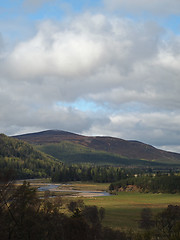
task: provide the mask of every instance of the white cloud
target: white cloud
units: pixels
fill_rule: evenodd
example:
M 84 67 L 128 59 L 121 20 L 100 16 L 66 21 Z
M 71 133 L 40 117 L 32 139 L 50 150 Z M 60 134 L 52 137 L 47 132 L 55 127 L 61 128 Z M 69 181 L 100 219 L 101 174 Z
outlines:
M 28 41 L 18 44 L 14 50 L 10 55 L 8 61 L 8 70 L 9 66 L 13 69 L 13 77 L 24 80 L 28 75 L 28 78 L 34 78 L 45 76 L 72 77 L 81 76 L 90 73 L 99 64 L 103 57 L 102 46 L 94 36 L 89 36 L 89 34 L 81 32 L 76 32 L 76 29 L 61 29 L 57 30 L 51 23 L 46 22 L 41 26 L 39 31 L 36 36 Z
M 91 128 L 87 131 L 82 132 L 88 135 L 100 135 L 113 136 L 121 138 L 128 140 L 138 140 L 155 146 L 161 148 L 171 151 L 178 150 L 179 145 L 178 144 L 180 140 L 180 114 L 174 114 L 172 113 L 168 115 L 164 113 L 157 112 L 151 113 L 137 113 L 131 112 L 133 113 L 128 113 L 114 114 L 110 116 L 110 121 L 105 124 L 93 124 Z
M 180 84 L 179 80 L 180 74 L 179 66 L 180 62 L 180 40 L 178 36 L 167 36 L 165 31 L 157 24 L 152 22 L 140 23 L 135 23 L 129 20 L 116 17 L 108 17 L 101 14 L 95 14 L 86 13 L 73 19 L 60 24 L 47 21 L 40 24 L 35 35 L 27 40 L 20 42 L 1 60 L 0 71 L 0 121 L 1 131 L 9 134 L 13 134 L 25 131 L 48 129 L 54 128 L 90 134 L 109 135 L 140 140 L 158 146 L 176 145 L 179 140 L 179 135 Z M 93 110 L 88 112 L 77 110 L 79 107 L 62 107 L 57 105 L 58 101 L 72 103 L 78 99 L 94 102 L 104 110 L 99 112 L 95 116 Z

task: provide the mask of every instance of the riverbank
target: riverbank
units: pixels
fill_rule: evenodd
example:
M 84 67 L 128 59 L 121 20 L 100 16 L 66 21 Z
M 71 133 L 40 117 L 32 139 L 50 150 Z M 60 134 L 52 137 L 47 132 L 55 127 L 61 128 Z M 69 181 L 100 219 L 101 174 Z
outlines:
M 32 187 L 35 187 L 40 197 L 42 197 L 44 193 L 45 192 L 49 191 L 50 196 L 76 197 L 89 197 L 87 198 L 94 197 L 101 197 L 110 196 L 110 195 L 107 191 L 109 184 L 98 183 L 84 182 L 77 182 L 59 183 L 55 183 L 51 184 L 49 179 L 42 179 L 42 181 L 39 179 L 28 179 L 24 181 L 26 181 L 30 183 Z M 24 180 L 20 180 L 16 182 L 16 185 L 20 185 L 22 184 Z

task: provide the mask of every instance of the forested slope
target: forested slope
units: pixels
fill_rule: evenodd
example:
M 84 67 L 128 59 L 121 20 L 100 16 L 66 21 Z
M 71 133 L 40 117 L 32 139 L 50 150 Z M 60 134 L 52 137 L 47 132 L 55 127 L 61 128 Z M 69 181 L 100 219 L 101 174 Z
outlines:
M 54 157 L 67 164 L 87 163 L 99 165 L 108 165 L 129 166 L 136 166 L 140 167 L 149 166 L 161 166 L 165 165 L 161 163 L 144 160 L 137 159 L 133 159 L 126 157 L 120 156 L 120 155 L 104 151 L 97 150 L 69 141 L 63 141 L 59 143 L 53 143 L 38 145 L 34 146 L 39 150 Z
M 13 170 L 14 173 L 16 178 L 24 178 L 45 177 L 50 176 L 52 172 L 58 169 L 61 164 L 61 163 L 51 156 L 49 156 L 46 154 L 34 149 L 33 146 L 30 145 L 24 142 L 7 136 L 3 134 L 0 134 L 0 170 L 3 171 L 9 169 Z

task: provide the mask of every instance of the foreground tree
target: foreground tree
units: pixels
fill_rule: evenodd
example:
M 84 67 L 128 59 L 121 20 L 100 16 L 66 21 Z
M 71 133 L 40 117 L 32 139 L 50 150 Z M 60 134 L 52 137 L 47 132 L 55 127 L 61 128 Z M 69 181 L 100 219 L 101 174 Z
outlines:
M 142 208 L 141 215 L 141 221 L 140 219 L 139 224 L 140 228 L 148 230 L 152 228 L 153 227 L 155 223 L 153 219 L 153 215 L 151 209 L 149 208 L 144 208 L 143 210 Z
M 174 237 L 180 234 L 180 206 L 175 205 L 169 205 L 166 209 L 157 215 L 156 222 L 156 227 L 160 236 L 165 240 L 165 239 L 169 240 L 173 239 L 180 239 L 180 238 L 176 238 Z
M 108 228 L 103 228 L 101 222 L 105 213 L 103 208 L 98 209 L 96 206 L 85 206 L 82 200 L 72 201 L 68 204 L 68 209 L 72 212 L 72 216 L 69 217 L 62 213 L 61 209 L 63 205 L 63 201 L 61 198 L 49 199 L 48 197 L 48 193 L 45 193 L 45 197 L 42 201 L 38 198 L 36 190 L 31 187 L 29 183 L 25 182 L 20 186 L 16 188 L 12 185 L 10 181 L 2 182 L 1 180 L 1 187 L 0 191 L 1 195 L 0 202 L 0 239 L 5 240 L 78 240 L 102 240 L 106 239 L 121 240 L 127 240 L 126 235 L 121 233 L 120 231 L 114 231 Z M 109 237 L 113 235 L 113 238 Z

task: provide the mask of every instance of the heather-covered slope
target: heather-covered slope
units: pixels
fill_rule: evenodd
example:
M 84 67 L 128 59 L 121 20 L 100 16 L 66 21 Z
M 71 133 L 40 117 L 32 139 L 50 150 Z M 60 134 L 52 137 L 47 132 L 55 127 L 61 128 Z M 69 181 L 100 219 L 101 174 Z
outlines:
M 60 160 L 63 155 L 65 151 L 67 155 L 72 153 L 72 145 L 73 143 L 73 149 L 75 149 L 75 152 L 82 155 L 86 151 L 86 158 L 88 153 L 90 159 L 91 157 L 92 151 L 100 151 L 107 154 L 113 156 L 118 156 L 126 160 L 128 159 L 135 160 L 143 160 L 148 161 L 153 163 L 172 164 L 180 164 L 180 154 L 174 153 L 169 152 L 157 149 L 155 147 L 136 141 L 127 141 L 122 139 L 111 137 L 98 137 L 100 136 L 90 137 L 84 136 L 68 132 L 57 130 L 48 130 L 43 132 L 27 134 L 23 135 L 15 136 L 17 138 L 38 146 L 38 148 L 47 153 L 57 157 L 56 153 L 58 152 L 58 157 Z M 67 142 L 71 143 L 71 145 L 67 146 Z M 64 145 L 64 149 L 62 143 L 66 142 Z M 59 149 L 57 144 L 60 144 Z M 54 154 L 52 149 L 54 149 Z M 111 159 L 109 157 L 108 161 Z

